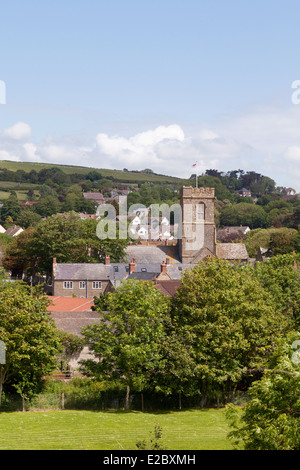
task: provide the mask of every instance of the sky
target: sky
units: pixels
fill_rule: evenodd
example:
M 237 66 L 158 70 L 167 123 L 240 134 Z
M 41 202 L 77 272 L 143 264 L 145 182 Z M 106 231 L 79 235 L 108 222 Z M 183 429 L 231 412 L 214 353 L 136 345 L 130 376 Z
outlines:
M 137 170 L 149 168 L 158 173 L 187 178 L 195 171 L 193 165 L 196 161 L 199 175 L 208 169 L 256 171 L 275 180 L 277 186 L 291 187 L 300 193 L 300 0 L 25 0 L 1 0 L 0 6 L 0 160 L 58 163 L 92 167 Z

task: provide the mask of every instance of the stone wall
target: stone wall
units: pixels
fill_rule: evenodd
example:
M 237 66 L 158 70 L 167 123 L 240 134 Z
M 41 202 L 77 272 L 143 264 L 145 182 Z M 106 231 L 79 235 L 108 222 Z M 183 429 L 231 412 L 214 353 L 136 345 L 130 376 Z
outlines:
M 100 282 L 98 281 L 90 281 L 82 280 L 84 281 L 75 280 L 71 281 L 65 280 L 66 281 L 60 280 L 53 280 L 53 295 L 56 296 L 72 297 L 74 296 L 79 297 L 92 298 L 95 296 L 99 296 L 99 294 L 111 290 L 111 285 L 110 281 L 105 280 L 100 281 L 101 283 L 101 288 L 94 288 L 93 285 L 94 282 Z M 72 282 L 72 288 L 64 288 L 65 282 Z M 80 282 L 84 283 L 84 287 L 80 287 Z

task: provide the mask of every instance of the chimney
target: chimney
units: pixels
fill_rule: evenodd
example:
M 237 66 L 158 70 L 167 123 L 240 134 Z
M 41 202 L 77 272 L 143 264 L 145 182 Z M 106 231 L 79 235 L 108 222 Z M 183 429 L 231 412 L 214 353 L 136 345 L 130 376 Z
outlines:
M 110 265 L 110 255 L 106 255 L 105 258 L 105 265 Z
M 167 266 L 165 262 L 163 261 L 161 265 L 161 273 L 166 274 L 167 274 Z
M 135 258 L 133 258 L 129 264 L 129 274 L 133 273 L 134 272 L 135 272 L 136 263 L 135 262 Z
M 170 263 L 170 259 L 168 256 L 166 259 L 166 264 L 169 265 Z

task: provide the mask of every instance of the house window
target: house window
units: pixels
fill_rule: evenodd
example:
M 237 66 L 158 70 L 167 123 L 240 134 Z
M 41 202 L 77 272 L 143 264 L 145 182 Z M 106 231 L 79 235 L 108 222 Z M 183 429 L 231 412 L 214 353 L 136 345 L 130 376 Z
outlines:
M 85 282 L 86 281 L 79 281 L 79 287 L 80 289 L 84 289 L 86 287 Z
M 73 287 L 73 282 L 71 281 L 64 281 L 63 287 L 65 288 L 63 289 L 72 289 Z
M 102 285 L 102 282 L 100 281 L 93 281 L 92 284 L 92 288 L 95 289 L 101 289 Z

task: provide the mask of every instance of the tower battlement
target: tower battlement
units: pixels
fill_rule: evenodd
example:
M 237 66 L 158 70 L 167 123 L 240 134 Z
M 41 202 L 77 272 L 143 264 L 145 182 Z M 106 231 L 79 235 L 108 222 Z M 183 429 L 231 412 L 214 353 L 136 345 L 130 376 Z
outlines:
M 181 197 L 190 198 L 188 197 L 202 198 L 206 198 L 210 199 L 215 198 L 215 188 L 199 187 L 200 188 L 190 187 L 192 186 L 188 187 L 183 186 L 181 189 Z

